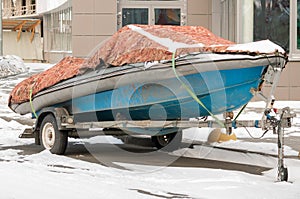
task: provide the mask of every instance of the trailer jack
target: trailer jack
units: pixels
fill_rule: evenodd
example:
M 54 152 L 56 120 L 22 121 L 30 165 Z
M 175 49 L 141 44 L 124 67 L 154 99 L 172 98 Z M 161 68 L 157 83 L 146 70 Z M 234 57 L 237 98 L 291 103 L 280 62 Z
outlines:
M 276 122 L 272 122 L 273 124 L 273 131 L 277 131 L 276 130 L 277 127 L 278 143 L 278 175 L 277 180 L 280 181 L 288 181 L 288 169 L 285 167 L 284 162 L 284 128 L 290 128 L 292 124 L 291 123 L 292 118 L 295 117 L 295 113 L 292 113 L 289 107 L 287 107 L 281 110 L 280 119 Z
M 277 180 L 280 181 L 288 181 L 288 169 L 285 167 L 284 162 L 284 129 L 286 128 L 290 128 L 292 125 L 292 120 L 296 115 L 295 113 L 291 112 L 290 108 L 288 107 L 282 109 L 278 115 L 274 114 L 273 108 L 266 108 L 265 113 L 264 111 L 265 117 L 267 119 L 265 119 L 262 127 L 266 130 L 273 130 L 273 134 L 277 134 L 278 138 L 277 140 L 278 152 L 278 173 Z

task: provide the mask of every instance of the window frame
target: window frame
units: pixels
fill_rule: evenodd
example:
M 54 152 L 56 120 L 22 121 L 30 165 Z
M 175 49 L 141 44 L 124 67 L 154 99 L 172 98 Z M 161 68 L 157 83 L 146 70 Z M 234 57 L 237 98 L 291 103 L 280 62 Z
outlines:
M 294 61 L 300 61 L 300 49 L 298 49 L 297 42 L 297 15 L 298 9 L 297 0 L 292 0 L 294 1 L 290 1 L 290 47 L 289 60 Z

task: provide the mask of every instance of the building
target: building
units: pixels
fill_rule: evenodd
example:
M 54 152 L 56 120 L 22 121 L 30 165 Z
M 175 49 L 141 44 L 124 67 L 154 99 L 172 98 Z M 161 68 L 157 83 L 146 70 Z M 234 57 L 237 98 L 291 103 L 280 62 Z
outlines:
M 3 54 L 12 54 L 17 55 L 21 57 L 26 60 L 34 61 L 33 60 L 39 61 L 43 60 L 43 49 L 42 40 L 41 17 L 38 16 L 36 12 L 36 4 L 35 0 L 25 0 L 21 1 L 15 0 L 3 0 Z
M 72 1 L 68 0 L 53 0 L 49 1 L 41 0 L 37 0 L 37 12 L 43 19 L 43 25 L 44 55 L 44 59 L 51 63 L 57 62 L 63 58 L 63 57 L 72 55 Z
M 44 59 L 54 63 L 67 55 L 71 55 L 81 57 L 86 57 L 90 55 L 98 44 L 104 41 L 124 25 L 132 23 L 147 24 L 197 25 L 203 26 L 220 36 L 239 43 L 249 42 L 264 39 L 269 39 L 281 45 L 288 51 L 290 60 L 277 89 L 277 96 L 282 100 L 300 100 L 300 78 L 297 77 L 300 72 L 299 62 L 300 60 L 300 23 L 298 17 L 300 13 L 300 0 L 197 0 L 84 0 L 53 0 L 49 1 L 41 0 L 36 0 L 36 11 L 32 13 L 42 17 L 43 21 Z M 35 1 L 23 0 L 18 5 L 17 10 L 22 9 L 17 13 L 31 13 L 30 9 L 23 9 L 24 6 L 30 7 L 30 2 L 34 3 Z M 17 3 L 18 0 L 11 0 Z

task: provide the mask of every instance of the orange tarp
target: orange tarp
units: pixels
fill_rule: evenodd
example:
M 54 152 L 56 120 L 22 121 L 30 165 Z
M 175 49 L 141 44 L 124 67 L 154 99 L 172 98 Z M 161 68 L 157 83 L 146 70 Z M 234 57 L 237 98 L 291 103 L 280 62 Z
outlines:
M 115 34 L 94 54 L 89 61 L 91 65 L 98 65 L 100 58 L 111 65 L 116 66 L 132 63 L 165 60 L 169 60 L 172 58 L 172 54 L 166 45 L 164 39 L 169 38 L 169 43 L 176 42 L 190 46 L 199 44 L 198 47 L 182 49 L 183 48 L 178 49 L 177 55 L 180 54 L 186 54 L 190 52 L 201 51 L 211 51 L 218 52 L 224 50 L 230 45 L 234 44 L 233 42 L 229 41 L 215 35 L 205 28 L 198 26 L 184 26 L 144 25 L 125 26 Z M 140 33 L 145 31 L 145 35 Z M 138 30 L 142 28 L 142 31 Z
M 81 67 L 85 59 L 71 57 L 67 57 L 62 60 L 57 64 L 51 68 L 39 74 L 34 75 L 29 78 L 24 80 L 16 86 L 13 90 L 10 95 L 10 99 L 9 104 L 16 104 L 24 102 L 29 100 L 30 96 L 30 90 L 33 96 L 42 90 L 56 84 L 57 83 L 70 78 L 78 74 Z

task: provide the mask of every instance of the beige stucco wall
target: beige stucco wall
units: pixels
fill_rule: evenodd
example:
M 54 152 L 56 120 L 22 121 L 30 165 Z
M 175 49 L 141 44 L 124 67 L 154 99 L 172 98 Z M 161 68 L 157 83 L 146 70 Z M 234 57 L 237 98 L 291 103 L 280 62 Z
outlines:
M 276 100 L 300 100 L 300 80 L 299 76 L 300 72 L 300 62 L 291 61 L 289 61 L 286 67 L 283 71 L 280 79 L 279 84 L 276 89 L 275 96 Z M 269 86 L 264 88 L 265 93 L 270 91 L 270 87 Z
M 290 61 L 286 66 L 286 68 L 282 71 L 278 86 L 276 88 L 274 96 L 276 100 L 285 101 L 299 101 L 300 99 L 300 79 L 298 78 L 298 74 L 300 74 L 300 62 Z M 265 85 L 262 90 L 265 96 L 269 94 L 271 89 L 271 85 Z M 261 101 L 262 99 L 257 96 L 253 98 L 253 101 Z
M 81 0 L 73 0 L 72 3 L 73 10 L 72 29 L 72 37 L 73 55 L 80 57 L 85 57 L 89 55 L 97 45 L 112 35 L 117 31 L 117 1 L 97 0 L 85 0 L 83 4 Z
M 212 27 L 211 23 L 212 15 L 212 1 L 210 0 L 188 0 L 187 3 L 187 25 L 197 25 L 205 27 L 209 29 L 213 28 Z
M 72 56 L 72 53 L 71 52 L 57 51 L 53 51 L 49 52 L 44 52 L 44 60 L 50 63 L 54 64 L 60 61 L 65 57 L 70 56 Z
M 23 32 L 22 31 L 21 36 L 19 41 L 17 41 L 18 32 L 14 31 L 3 31 L 3 54 L 6 55 L 16 55 L 24 59 L 29 61 L 36 60 L 43 60 L 43 49 L 41 41 L 41 35 L 38 33 L 36 33 L 34 38 L 32 42 L 30 40 L 32 34 L 29 32 Z

